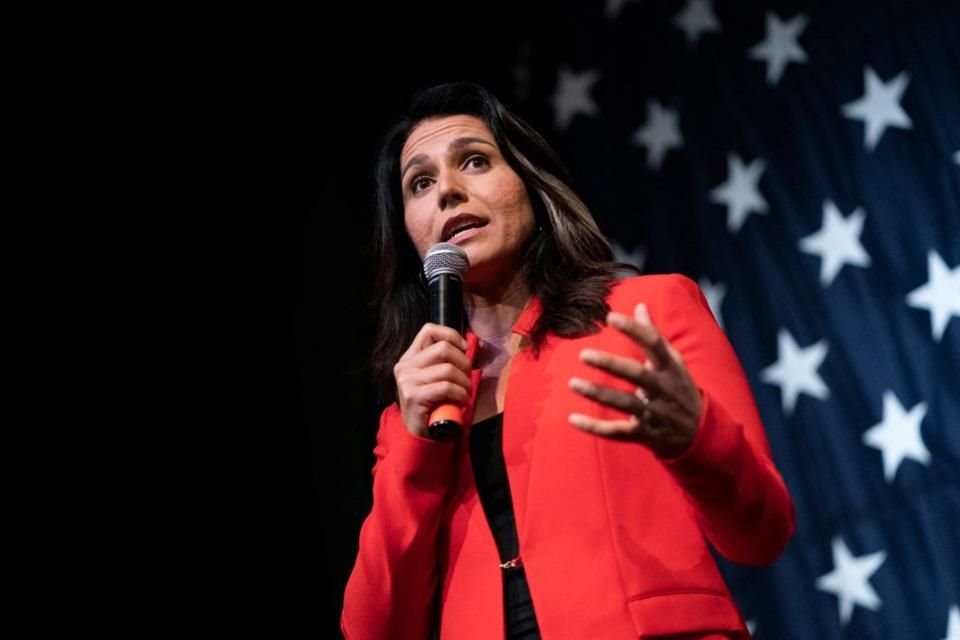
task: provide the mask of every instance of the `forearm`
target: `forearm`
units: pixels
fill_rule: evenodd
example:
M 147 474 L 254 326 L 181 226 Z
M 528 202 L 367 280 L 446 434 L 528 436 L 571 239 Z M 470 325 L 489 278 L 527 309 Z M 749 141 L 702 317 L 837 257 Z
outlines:
M 348 640 L 396 638 L 423 640 L 426 636 L 432 619 L 433 603 L 437 580 L 436 544 L 445 495 L 453 472 L 452 444 L 436 442 L 410 434 L 401 426 L 402 432 L 394 428 L 390 435 L 389 454 L 384 455 L 375 468 L 373 488 L 373 506 L 361 529 L 357 558 L 346 587 L 341 621 L 342 631 Z
M 688 496 L 706 536 L 722 555 L 736 562 L 761 565 L 772 563 L 785 547 L 794 529 L 794 511 L 792 499 L 773 461 L 761 419 L 745 374 L 732 346 L 714 321 L 704 298 L 694 282 L 679 278 L 664 306 L 673 317 L 685 319 L 675 326 L 669 338 L 684 356 L 692 376 L 701 392 L 703 407 L 694 441 L 685 453 L 666 464 Z
M 703 418 L 693 443 L 685 454 L 664 462 L 688 497 L 701 527 L 708 539 L 722 555 L 735 562 L 754 565 L 765 565 L 773 562 L 784 549 L 794 529 L 794 513 L 792 500 L 781 477 L 765 454 L 755 448 L 745 436 L 744 429 L 720 405 L 705 394 Z

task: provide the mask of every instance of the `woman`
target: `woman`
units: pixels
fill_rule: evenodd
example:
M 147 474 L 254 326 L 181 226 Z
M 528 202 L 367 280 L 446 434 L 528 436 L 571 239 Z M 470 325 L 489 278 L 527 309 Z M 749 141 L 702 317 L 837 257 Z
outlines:
M 761 565 L 775 561 L 795 527 L 792 502 L 773 460 L 742 368 L 695 283 L 680 275 L 618 277 L 619 265 L 561 164 L 542 137 L 480 86 L 457 83 L 430 88 L 413 99 L 408 115 L 387 134 L 377 165 L 377 243 L 380 320 L 373 366 L 393 402 L 381 414 L 375 456 L 372 510 L 361 528 L 358 557 L 345 591 L 341 628 L 348 640 L 439 637 L 454 639 L 525 638 L 624 639 L 641 637 L 746 638 L 748 634 L 707 545 L 734 562 Z M 463 281 L 467 335 L 428 322 L 427 290 L 421 274 L 422 258 L 441 240 L 460 245 L 471 262 Z M 466 429 L 454 442 L 429 439 L 426 421 L 432 407 L 445 401 L 463 405 Z

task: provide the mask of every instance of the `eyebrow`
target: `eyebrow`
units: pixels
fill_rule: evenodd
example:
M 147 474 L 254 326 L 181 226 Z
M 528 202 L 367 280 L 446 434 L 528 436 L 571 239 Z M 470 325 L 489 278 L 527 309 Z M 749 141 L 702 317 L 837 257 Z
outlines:
M 485 144 L 491 147 L 496 148 L 494 144 L 485 139 L 476 137 L 461 137 L 451 141 L 448 147 L 448 151 L 454 151 L 460 149 L 473 143 L 480 143 Z M 409 159 L 401 171 L 401 182 L 406 173 L 412 166 L 426 163 L 428 159 L 427 154 L 418 154 Z

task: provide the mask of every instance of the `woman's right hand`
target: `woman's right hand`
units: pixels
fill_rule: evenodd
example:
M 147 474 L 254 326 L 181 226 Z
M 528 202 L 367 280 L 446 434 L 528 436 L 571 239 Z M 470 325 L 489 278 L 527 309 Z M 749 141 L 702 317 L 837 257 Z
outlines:
M 471 364 L 466 357 L 467 341 L 457 332 L 451 328 L 427 322 L 417 334 L 409 347 L 394 367 L 398 399 L 403 421 L 409 431 L 418 436 L 427 437 L 427 420 L 435 405 L 446 402 L 464 405 L 469 400 Z

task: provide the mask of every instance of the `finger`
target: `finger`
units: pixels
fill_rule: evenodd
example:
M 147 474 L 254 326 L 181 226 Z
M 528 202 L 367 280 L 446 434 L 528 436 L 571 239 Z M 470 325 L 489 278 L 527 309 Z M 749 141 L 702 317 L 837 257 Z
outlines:
M 634 416 L 620 420 L 601 420 L 581 414 L 573 413 L 567 417 L 570 423 L 585 432 L 600 436 L 617 440 L 629 440 L 638 441 L 642 440 L 642 432 L 640 428 L 640 421 Z
M 670 354 L 668 344 L 651 322 L 642 320 L 648 320 L 648 316 L 641 316 L 641 320 L 632 319 L 623 314 L 616 312 L 610 312 L 607 317 L 607 322 L 625 334 L 636 342 L 642 347 L 657 369 L 664 369 L 670 366 L 674 361 Z
M 638 388 L 642 388 L 646 396 L 651 399 L 672 395 L 668 391 L 668 377 L 674 374 L 645 367 L 642 372 L 637 382 Z
M 441 341 L 445 341 L 457 347 L 462 351 L 466 351 L 467 347 L 467 341 L 461 334 L 452 328 L 432 323 L 425 323 L 417 334 L 411 344 L 406 353 L 412 354 L 421 351 L 433 344 Z
M 452 364 L 469 375 L 472 367 L 470 362 L 465 353 L 457 347 L 445 341 L 441 341 L 431 345 L 419 354 L 413 360 L 425 366 L 428 364 L 437 363 L 448 362 Z
M 642 324 L 653 325 L 646 306 L 644 303 L 640 303 L 635 307 L 634 318 L 638 323 Z M 676 362 L 682 365 L 683 361 L 678 350 L 668 341 L 664 339 L 668 351 L 671 358 Z
M 421 406 L 430 406 L 447 401 L 462 405 L 467 403 L 469 399 L 469 393 L 461 386 L 449 381 L 437 381 L 429 384 L 418 386 L 414 393 L 409 396 L 409 400 Z
M 644 402 L 634 393 L 625 392 L 604 386 L 595 384 L 578 377 L 571 377 L 568 385 L 576 392 L 588 398 L 596 401 L 609 407 L 617 409 L 626 413 L 639 415 L 644 409 Z
M 650 317 L 648 309 L 644 303 L 639 303 L 635 306 L 634 313 L 634 319 L 639 325 L 649 327 L 654 331 L 659 343 L 654 347 L 658 349 L 661 344 L 664 348 L 659 355 L 658 360 L 666 361 L 668 357 L 679 363 L 683 363 L 679 353 L 669 341 L 662 337 L 658 329 L 654 326 Z
M 635 359 L 593 349 L 583 349 L 580 353 L 580 358 L 583 362 L 619 377 L 638 384 L 644 370 L 643 364 Z
M 431 365 L 441 363 L 451 363 L 468 375 L 472 369 L 471 364 L 465 353 L 455 346 L 445 341 L 441 340 L 430 345 L 419 352 L 411 353 L 403 358 L 398 362 L 401 366 L 411 368 L 424 368 Z
M 403 373 L 398 381 L 398 385 L 421 386 L 444 381 L 453 383 L 469 391 L 471 384 L 471 378 L 451 363 L 439 363 L 434 365 L 422 368 L 415 368 Z
M 635 391 L 635 395 L 639 398 L 644 405 L 648 405 L 650 402 L 650 396 L 642 387 L 638 386 Z
M 580 354 L 581 360 L 590 365 L 624 379 L 644 389 L 649 397 L 663 395 L 665 391 L 665 382 L 661 379 L 663 373 L 633 359 L 592 349 L 583 349 Z

